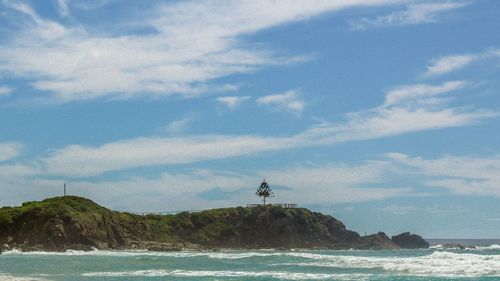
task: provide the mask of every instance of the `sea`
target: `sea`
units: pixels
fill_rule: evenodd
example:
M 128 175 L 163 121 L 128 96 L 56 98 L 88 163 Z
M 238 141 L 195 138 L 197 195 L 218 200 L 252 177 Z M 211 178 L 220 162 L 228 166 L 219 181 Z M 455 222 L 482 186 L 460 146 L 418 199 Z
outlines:
M 279 250 L 213 251 L 152 252 L 144 251 L 70 251 L 62 253 L 6 251 L 0 255 L 0 280 L 170 280 L 365 280 L 369 281 L 390 280 L 500 280 L 500 240 L 431 240 L 431 249 L 407 250 L 297 250 L 283 251 Z M 442 247 L 448 243 L 457 243 L 465 245 L 476 245 L 476 249 L 451 249 Z

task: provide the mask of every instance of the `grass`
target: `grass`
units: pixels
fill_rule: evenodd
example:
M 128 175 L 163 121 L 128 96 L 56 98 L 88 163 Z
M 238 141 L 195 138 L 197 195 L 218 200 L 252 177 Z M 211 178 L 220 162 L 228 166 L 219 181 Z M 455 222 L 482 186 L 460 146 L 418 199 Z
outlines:
M 88 199 L 75 196 L 51 198 L 37 202 L 27 202 L 17 207 L 6 207 L 0 208 L 0 238 L 9 228 L 10 234 L 21 230 L 24 224 L 38 225 L 38 229 L 45 229 L 45 223 L 55 218 L 61 223 L 77 226 L 88 235 L 92 235 L 96 239 L 105 239 L 109 233 L 118 231 L 131 239 L 149 239 L 159 242 L 178 242 L 187 241 L 204 245 L 224 245 L 230 242 L 234 245 L 255 239 L 265 242 L 267 232 L 277 235 L 284 233 L 291 235 L 305 235 L 314 230 L 328 236 L 328 229 L 316 219 L 318 214 L 313 213 L 306 209 L 287 209 L 275 206 L 240 207 L 215 209 L 192 213 L 182 212 L 175 215 L 147 215 L 143 216 L 127 213 L 112 211 L 101 206 Z

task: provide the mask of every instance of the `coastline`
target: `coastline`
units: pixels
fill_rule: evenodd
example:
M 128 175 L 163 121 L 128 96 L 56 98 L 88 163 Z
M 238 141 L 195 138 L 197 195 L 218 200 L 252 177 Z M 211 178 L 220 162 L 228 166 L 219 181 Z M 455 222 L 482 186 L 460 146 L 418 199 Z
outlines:
M 28 202 L 18 207 L 5 207 L 0 209 L 0 248 L 6 250 L 16 248 L 25 251 L 41 250 L 46 251 L 86 250 L 98 249 L 103 250 L 117 250 L 144 249 L 156 251 L 206 250 L 235 249 L 260 249 L 265 248 L 292 249 L 372 249 L 429 248 L 429 243 L 419 236 L 408 232 L 389 237 L 383 232 L 362 236 L 350 230 L 340 221 L 331 216 L 301 208 L 286 208 L 275 206 L 239 207 L 209 210 L 191 213 L 185 212 L 174 215 L 137 215 L 109 210 L 85 198 L 73 196 L 51 198 L 37 202 Z

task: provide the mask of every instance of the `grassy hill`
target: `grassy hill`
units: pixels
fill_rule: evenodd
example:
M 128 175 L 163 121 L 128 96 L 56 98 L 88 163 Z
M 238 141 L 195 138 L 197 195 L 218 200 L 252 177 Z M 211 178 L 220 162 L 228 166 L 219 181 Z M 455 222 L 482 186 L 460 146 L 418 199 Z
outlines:
M 166 250 L 222 248 L 311 248 L 315 247 L 330 248 L 399 248 L 385 234 L 381 233 L 363 237 L 353 231 L 347 230 L 343 223 L 332 217 L 301 208 L 297 209 L 288 209 L 272 206 L 246 208 L 242 207 L 216 209 L 192 213 L 185 212 L 174 215 L 150 215 L 142 216 L 128 213 L 112 211 L 84 198 L 73 196 L 49 198 L 39 202 L 27 202 L 17 207 L 0 207 L 0 244 L 5 248 L 17 248 L 25 250 L 63 251 L 69 249 L 89 250 L 93 248 L 102 249 L 137 249 Z

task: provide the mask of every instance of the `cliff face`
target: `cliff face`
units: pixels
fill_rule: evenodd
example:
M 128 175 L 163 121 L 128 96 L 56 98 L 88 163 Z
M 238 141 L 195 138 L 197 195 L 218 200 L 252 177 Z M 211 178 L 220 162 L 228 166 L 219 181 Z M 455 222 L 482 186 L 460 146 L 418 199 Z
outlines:
M 136 248 L 156 250 L 179 250 L 183 248 L 312 248 L 316 247 L 340 249 L 351 248 L 374 249 L 391 249 L 400 247 L 382 233 L 362 237 L 357 233 L 346 229 L 343 223 L 330 216 L 303 209 L 286 209 L 278 207 L 229 208 L 209 210 L 201 212 L 161 216 L 154 215 L 142 216 L 126 213 L 115 212 L 102 207 L 87 199 L 73 196 L 50 198 L 40 202 L 28 202 L 19 207 L 5 207 L 0 209 L 0 248 L 15 248 L 29 250 L 63 251 L 69 249 L 89 250 L 93 248 L 102 249 L 131 249 Z
M 40 202 L 28 202 L 19 207 L 12 208 L 8 207 L 0 208 L 0 243 L 22 249 L 39 250 L 64 250 L 68 249 L 115 248 L 123 247 L 135 240 L 146 240 L 151 238 L 144 217 L 124 213 L 114 212 L 102 207 L 87 199 L 72 196 L 47 199 Z

